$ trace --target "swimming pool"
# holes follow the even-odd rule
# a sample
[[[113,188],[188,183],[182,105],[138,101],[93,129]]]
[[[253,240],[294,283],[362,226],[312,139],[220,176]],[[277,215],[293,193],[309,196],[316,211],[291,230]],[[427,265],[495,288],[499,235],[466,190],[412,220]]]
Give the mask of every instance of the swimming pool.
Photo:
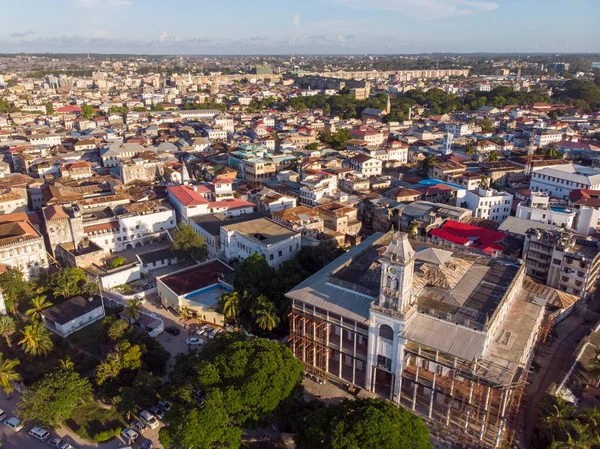
[[[426,186],[430,186],[438,184],[441,184],[449,186],[455,188],[459,189],[463,189],[465,188],[458,185],[446,182],[438,179],[430,178],[429,179],[425,179],[418,182],[418,184]]]
[[[562,206],[551,206],[551,210],[555,212],[562,213],[570,213],[572,212],[570,208]]]
[[[226,290],[219,284],[213,284],[213,285],[191,292],[182,297],[184,298],[182,299],[190,301],[196,304],[207,306],[213,306],[218,300],[221,294]]]

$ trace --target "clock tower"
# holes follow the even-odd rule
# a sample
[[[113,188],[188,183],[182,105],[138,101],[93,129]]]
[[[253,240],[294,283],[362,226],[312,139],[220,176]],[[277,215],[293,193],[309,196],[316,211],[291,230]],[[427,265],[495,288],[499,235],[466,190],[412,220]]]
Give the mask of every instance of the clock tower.
[[[415,253],[408,239],[408,234],[400,232],[395,232],[392,237],[392,240],[382,257],[381,262],[381,285],[379,297],[377,302],[380,307],[387,308],[397,312],[403,312],[406,308],[412,304],[412,289]]]

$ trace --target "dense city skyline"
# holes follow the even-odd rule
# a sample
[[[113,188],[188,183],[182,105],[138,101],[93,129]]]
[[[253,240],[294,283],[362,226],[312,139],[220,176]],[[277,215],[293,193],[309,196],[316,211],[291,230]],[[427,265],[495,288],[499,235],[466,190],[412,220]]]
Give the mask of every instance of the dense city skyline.
[[[556,0],[545,1],[543,8],[533,2],[462,0],[378,0],[367,2],[352,0],[312,0],[292,5],[286,2],[277,3],[267,0],[249,3],[234,1],[225,10],[216,4],[183,0],[174,3],[155,0],[58,0],[47,4],[31,0],[6,4],[3,9],[4,17],[11,17],[0,33],[0,52],[67,52],[174,54],[315,54],[461,52],[600,52],[600,33],[593,20],[600,15],[600,4],[587,0],[574,0],[568,9]]]

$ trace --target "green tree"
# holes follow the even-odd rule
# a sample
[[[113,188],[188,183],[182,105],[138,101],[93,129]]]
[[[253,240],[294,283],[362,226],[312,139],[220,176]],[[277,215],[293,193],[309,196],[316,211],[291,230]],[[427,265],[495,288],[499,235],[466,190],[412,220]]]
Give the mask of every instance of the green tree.
[[[52,115],[54,112],[53,104],[50,102],[49,102],[45,104],[46,114],[47,115]]]
[[[169,426],[162,428],[159,435],[160,442],[165,447],[171,447],[205,449],[223,448],[234,449],[239,448],[242,434],[241,428],[237,427],[223,405],[224,400],[223,393],[219,391],[213,391],[202,408],[192,403],[180,404],[176,403],[168,413]]]
[[[99,364],[96,370],[95,378],[98,385],[101,385],[108,380],[116,378],[124,370],[134,370],[139,369],[142,365],[141,358],[143,354],[139,345],[132,345],[126,339],[118,344],[114,350],[108,354],[105,360]]]
[[[409,224],[408,233],[409,234],[413,236],[417,234],[418,232],[419,227],[419,223],[415,220],[414,220]]]
[[[14,318],[7,315],[2,315],[0,318],[0,334],[6,341],[8,347],[11,348],[12,346],[12,341],[11,337],[13,336],[16,331],[16,324]]]
[[[14,370],[21,362],[17,359],[4,359],[2,354],[0,354],[0,388],[9,396],[14,390],[13,382],[19,382],[21,379],[20,375]]]
[[[185,321],[186,321],[192,317],[192,313],[188,306],[181,306],[179,309],[179,316],[180,320]]]
[[[12,268],[0,274],[0,288],[3,292],[6,303],[7,310],[14,312],[19,301],[30,294],[30,285],[25,280],[22,272]]]
[[[550,143],[546,148],[544,152],[546,156],[547,156],[553,159],[563,159],[564,157],[563,153],[559,151],[557,146],[556,143]]]
[[[51,275],[48,282],[49,289],[51,289],[55,296],[61,296],[65,298],[69,298],[82,293],[87,280],[85,273],[81,268],[75,268],[67,267]]]
[[[123,312],[127,318],[131,321],[136,321],[138,317],[141,313],[143,309],[139,300],[132,299],[128,301]]]
[[[420,418],[404,408],[395,406],[391,402],[375,399],[359,399],[357,400],[344,400],[340,404],[321,409],[307,415],[296,440],[298,449],[319,449],[323,448],[334,449],[374,448],[399,449],[431,449],[433,445],[429,441],[429,431]]]
[[[126,321],[121,319],[117,319],[112,323],[108,329],[107,334],[108,338],[112,341],[116,342],[121,340],[125,334],[129,326],[129,325]]]
[[[489,184],[489,178],[485,175],[482,174],[480,177],[480,182],[479,187],[485,190],[489,189],[490,185]]]
[[[188,365],[187,358],[179,359],[171,378],[176,388],[186,384],[193,386],[199,384],[206,388],[208,401],[222,395],[222,405],[226,412],[233,417],[238,424],[242,425],[249,420],[258,420],[275,410],[281,401],[288,397],[292,391],[302,380],[303,367],[286,346],[264,339],[255,339],[249,340],[238,334],[230,334],[209,341],[204,347],[200,361],[192,355]]]
[[[34,356],[44,355],[50,352],[53,348],[53,344],[48,330],[36,321],[32,324],[27,326],[21,331],[22,338],[18,343],[23,349],[25,353]]]
[[[61,425],[71,416],[75,408],[92,400],[92,387],[87,379],[81,378],[79,374],[71,370],[59,370],[49,374],[26,390],[21,397],[17,407],[17,415],[25,421],[53,427]]]
[[[108,264],[109,269],[115,269],[128,264],[129,263],[127,259],[121,256],[116,256],[118,257],[113,258]]]
[[[315,142],[309,143],[311,144],[306,145],[305,149],[309,151],[317,151],[318,149],[318,144]]]
[[[263,257],[255,253],[250,256],[243,261],[236,267],[234,281],[234,287],[237,292],[247,292],[247,296],[251,301],[263,294],[269,294],[272,288],[272,283],[276,276],[274,271]]]
[[[180,223],[174,232],[171,247],[173,251],[186,258],[197,259],[205,257],[206,251],[205,242],[203,237],[196,233],[191,225],[184,223]]]
[[[279,324],[280,320],[276,313],[274,305],[265,295],[260,295],[257,299],[252,312],[254,316],[256,324],[263,330],[272,331]]]
[[[47,300],[46,296],[42,295],[38,295],[31,299],[31,308],[26,311],[26,315],[33,321],[37,321],[41,319],[41,312],[47,308],[51,307],[53,304]]]
[[[493,150],[489,152],[487,156],[487,161],[490,162],[494,162],[498,161],[499,157],[498,153],[495,151]]]
[[[128,113],[128,108],[124,106],[111,106],[109,109],[109,113],[114,114],[118,114],[123,115]]]
[[[92,106],[88,105],[84,105],[82,108],[81,113],[82,116],[88,119],[90,119],[94,117],[96,113],[96,111]]]
[[[236,323],[240,312],[240,294],[236,291],[223,293],[220,297],[219,300],[224,316],[226,320],[232,320]]]

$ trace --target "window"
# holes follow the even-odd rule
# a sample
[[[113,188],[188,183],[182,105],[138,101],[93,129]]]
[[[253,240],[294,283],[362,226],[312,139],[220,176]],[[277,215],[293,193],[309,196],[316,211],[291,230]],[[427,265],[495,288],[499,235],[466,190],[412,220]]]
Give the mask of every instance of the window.
[[[394,335],[393,329],[389,326],[385,324],[381,324],[379,328],[379,336],[384,339],[391,341],[393,341]]]
[[[381,368],[388,370],[391,370],[391,359],[388,358],[384,356],[378,355],[377,358],[377,365],[380,369]]]
[[[274,255],[272,254],[270,254],[269,258],[272,262],[274,259]]]

